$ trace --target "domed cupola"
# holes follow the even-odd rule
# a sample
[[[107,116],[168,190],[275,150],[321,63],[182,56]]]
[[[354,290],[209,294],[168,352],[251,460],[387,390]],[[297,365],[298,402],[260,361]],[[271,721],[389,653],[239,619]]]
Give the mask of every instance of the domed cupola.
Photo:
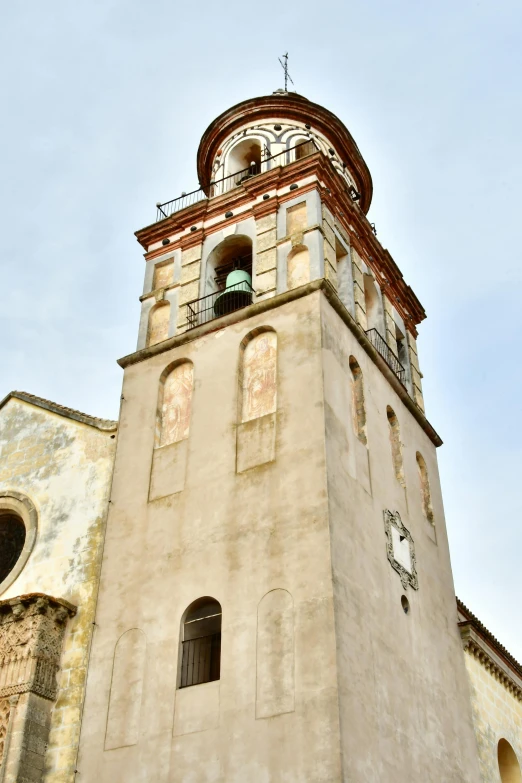
[[[307,155],[312,144],[326,156],[351,189],[357,194],[361,209],[366,213],[370,207],[372,195],[372,182],[369,170],[352,136],[342,122],[330,111],[298,94],[278,90],[271,95],[246,100],[225,111],[212,122],[204,133],[199,146],[197,158],[198,175],[201,186],[205,188],[209,183],[243,172],[258,173]]]

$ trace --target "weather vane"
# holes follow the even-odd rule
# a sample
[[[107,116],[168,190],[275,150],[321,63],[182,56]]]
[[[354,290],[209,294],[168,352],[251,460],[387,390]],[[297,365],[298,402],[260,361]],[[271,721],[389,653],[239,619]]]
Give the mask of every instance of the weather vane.
[[[288,80],[295,86],[293,81],[289,73],[288,68],[288,52],[282,56],[282,59],[278,58],[281,65],[283,69],[285,77],[285,84],[284,88],[285,92],[288,92]]]

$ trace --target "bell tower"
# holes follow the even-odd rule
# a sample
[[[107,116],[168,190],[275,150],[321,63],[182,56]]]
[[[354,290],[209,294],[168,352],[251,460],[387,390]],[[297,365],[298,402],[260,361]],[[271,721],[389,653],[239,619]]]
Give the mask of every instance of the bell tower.
[[[440,438],[425,416],[417,347],[417,328],[426,314],[389,252],[381,246],[366,216],[373,196],[370,172],[352,136],[336,115],[299,95],[280,91],[235,105],[213,121],[203,135],[196,160],[200,187],[157,206],[157,221],[135,234],[145,253],[146,267],[137,350],[119,361],[124,371],[120,424],[78,763],[80,781],[177,783],[310,783],[435,781],[477,783],[479,776],[436,458]]]

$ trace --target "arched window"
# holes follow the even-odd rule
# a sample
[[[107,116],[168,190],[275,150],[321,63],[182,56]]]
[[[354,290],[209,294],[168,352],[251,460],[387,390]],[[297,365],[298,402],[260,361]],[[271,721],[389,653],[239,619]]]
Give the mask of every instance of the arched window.
[[[277,334],[272,331],[266,331],[248,340],[245,345],[242,358],[241,374],[241,422],[249,421],[275,412],[277,403]]]
[[[359,365],[355,358],[351,355],[349,362],[352,378],[352,404],[354,427],[358,438],[363,444],[367,444],[366,427],[366,417],[364,399],[363,376]]]
[[[0,490],[0,594],[13,584],[27,563],[36,539],[37,531],[37,514],[35,506],[29,498],[15,490]]]
[[[168,302],[162,302],[153,306],[150,312],[147,339],[147,346],[152,346],[167,339],[169,335],[170,305]]]
[[[382,336],[384,331],[383,324],[384,324],[382,303],[378,291],[376,282],[370,274],[364,274],[364,286],[365,304],[367,324],[367,330],[376,329]]]
[[[222,619],[221,604],[211,597],[202,597],[191,604],[186,611],[182,621],[182,644],[180,688],[220,680],[221,633]]]
[[[193,366],[191,362],[186,361],[169,370],[161,381],[159,397],[156,445],[160,447],[181,441],[188,437],[190,424],[193,384]]]
[[[244,180],[261,172],[261,145],[258,139],[250,138],[245,138],[233,147],[228,156],[228,175],[238,174],[238,177],[231,177],[230,183],[229,187],[240,184]]]
[[[0,583],[2,583],[14,569],[23,551],[26,538],[26,527],[21,517],[16,514],[6,510],[7,511],[0,511]]]
[[[516,755],[512,747],[508,741],[504,739],[500,739],[498,746],[498,761],[500,776],[502,783],[522,783],[522,777],[520,765]]]
[[[205,295],[226,289],[228,275],[235,270],[244,270],[248,275],[251,282],[252,275],[252,241],[247,235],[233,235],[228,237],[214,248],[206,260],[205,273]]]
[[[418,467],[422,505],[424,514],[429,521],[433,524],[433,513],[429,480],[426,464],[424,459],[418,451],[416,457]]]
[[[292,289],[310,282],[310,264],[309,251],[307,247],[303,245],[298,245],[289,252],[287,259],[287,285],[288,289]]]
[[[387,406],[387,415],[389,426],[392,458],[396,479],[404,488],[405,484],[401,444],[400,437],[400,432],[398,419],[390,406]]]

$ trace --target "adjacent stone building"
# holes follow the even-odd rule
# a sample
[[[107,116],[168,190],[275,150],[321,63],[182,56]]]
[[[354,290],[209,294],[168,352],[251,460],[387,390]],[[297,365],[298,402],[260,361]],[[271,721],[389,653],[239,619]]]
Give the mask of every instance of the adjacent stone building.
[[[12,392],[0,404],[0,780],[4,783],[44,780],[51,783],[74,780],[88,657],[94,621],[101,555],[114,457],[116,422],[97,419],[23,392]]]
[[[280,92],[241,103],[220,115],[204,133],[198,152],[199,189],[159,206],[156,222],[136,233],[147,259],[137,350],[119,361],[124,371],[118,447],[114,456],[116,425],[14,392],[0,408],[6,509],[10,522],[5,527],[12,551],[0,589],[0,642],[7,638],[9,650],[0,678],[10,688],[23,681],[25,706],[0,689],[0,744],[4,780],[185,783],[311,783],[432,781],[438,783],[521,783],[520,666],[455,598],[436,456],[441,439],[425,415],[416,332],[426,313],[366,217],[372,198],[371,175],[352,137],[337,116],[298,95]],[[52,635],[54,653],[46,659],[48,690],[14,674],[10,659],[20,658],[11,639],[16,624],[31,627],[33,649]]]

